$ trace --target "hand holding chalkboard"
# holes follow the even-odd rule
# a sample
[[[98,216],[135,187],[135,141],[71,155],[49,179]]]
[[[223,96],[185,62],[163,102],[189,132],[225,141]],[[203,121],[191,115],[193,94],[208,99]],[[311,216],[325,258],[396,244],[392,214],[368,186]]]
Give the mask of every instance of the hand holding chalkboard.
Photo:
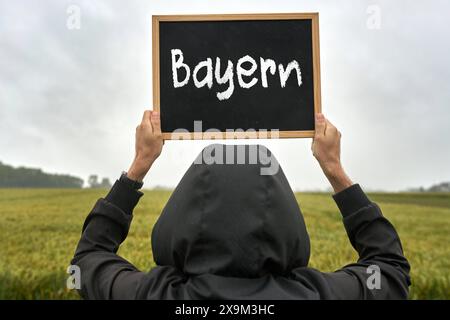
[[[346,174],[341,163],[340,155],[341,153],[341,133],[322,113],[316,114],[315,126],[316,130],[312,145],[312,153],[319,163],[323,171],[333,188],[335,193],[338,193],[351,186],[353,183]]]
[[[127,177],[132,180],[139,182],[142,182],[145,176],[154,162],[162,152],[163,142],[161,131],[161,126],[159,113],[155,111],[146,110],[143,115],[141,123],[136,127],[135,142],[135,154],[134,159],[127,173]]]
[[[314,114],[320,111],[320,88],[318,22],[318,14],[262,14],[258,15],[208,15],[186,16],[153,16],[153,95],[155,108],[160,111],[164,139],[175,139],[181,134],[185,137],[196,139],[249,137],[250,132],[267,132],[276,132],[279,137],[312,137],[314,133]]]

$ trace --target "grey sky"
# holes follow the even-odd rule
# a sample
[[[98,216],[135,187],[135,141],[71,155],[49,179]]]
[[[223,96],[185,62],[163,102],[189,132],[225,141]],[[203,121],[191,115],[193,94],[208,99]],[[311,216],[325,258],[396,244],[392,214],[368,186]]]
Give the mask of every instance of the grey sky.
[[[143,110],[151,105],[151,14],[278,12],[320,12],[322,88],[323,111],[343,132],[343,163],[352,179],[371,189],[397,190],[420,185],[427,186],[450,178],[450,40],[450,1],[359,1],[263,1],[185,1],[60,1],[0,1],[0,161],[10,164],[40,167],[49,172],[70,173],[86,179],[92,172],[114,179],[129,166],[133,156],[134,130]],[[310,151],[310,139],[259,141],[274,152],[294,189],[325,189],[328,185]],[[175,186],[197,153],[210,142],[169,142],[165,144],[162,155],[146,179],[146,186]],[[66,27],[67,9],[71,3],[81,7],[81,30],[70,30]],[[367,29],[368,5],[377,5],[381,11],[381,27],[377,30]]]

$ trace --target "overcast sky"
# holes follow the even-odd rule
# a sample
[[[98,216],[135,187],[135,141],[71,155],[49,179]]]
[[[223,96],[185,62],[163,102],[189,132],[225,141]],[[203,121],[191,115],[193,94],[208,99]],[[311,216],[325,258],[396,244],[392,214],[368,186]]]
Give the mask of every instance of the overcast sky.
[[[173,1],[66,1],[56,0],[26,1],[0,1],[0,161],[10,164],[37,167],[53,173],[70,173],[86,179],[89,174],[94,173],[114,179],[127,169],[133,157],[134,131],[144,109],[151,107],[152,96],[151,49],[151,14],[280,12],[319,12],[323,111],[343,133],[343,163],[350,177],[368,189],[398,190],[450,180],[450,1],[375,1],[286,1],[281,0]],[[275,141],[259,141],[274,151],[294,190],[325,189],[328,185],[310,151],[310,139],[284,139]],[[167,141],[161,156],[145,180],[147,186],[175,186],[196,155],[209,141],[183,142]],[[76,30],[67,29],[68,7],[73,4],[81,9],[81,28]],[[370,19],[379,8],[381,15],[379,30]]]

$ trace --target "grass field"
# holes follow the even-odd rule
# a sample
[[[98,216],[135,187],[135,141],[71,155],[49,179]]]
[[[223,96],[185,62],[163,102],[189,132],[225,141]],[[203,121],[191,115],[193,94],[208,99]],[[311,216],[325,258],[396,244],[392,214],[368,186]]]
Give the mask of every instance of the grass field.
[[[106,190],[22,189],[0,189],[0,299],[78,299],[78,294],[65,288],[67,274],[65,272],[75,249],[84,219],[97,199],[105,194]],[[411,299],[450,299],[450,194],[386,194],[378,193],[369,196],[381,206],[384,213],[396,227],[401,237],[406,255],[412,266],[412,285],[410,295]],[[357,257],[347,239],[337,208],[329,195],[325,194],[302,193],[296,195],[305,217],[311,239],[311,266],[324,271],[332,271],[348,263],[355,261]],[[142,270],[148,270],[154,266],[150,244],[150,233],[153,225],[171,193],[167,191],[147,191],[135,211],[135,215],[129,236],[118,252]]]

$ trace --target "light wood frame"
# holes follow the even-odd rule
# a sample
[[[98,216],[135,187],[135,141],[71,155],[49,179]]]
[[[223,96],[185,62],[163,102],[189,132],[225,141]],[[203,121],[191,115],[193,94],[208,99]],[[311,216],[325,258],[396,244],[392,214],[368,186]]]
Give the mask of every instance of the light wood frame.
[[[159,22],[204,21],[212,21],[265,20],[303,20],[307,19],[312,21],[312,46],[313,68],[314,106],[314,114],[321,112],[320,58],[319,29],[319,13],[265,13],[263,14],[215,14],[193,15],[152,15],[152,57],[153,79],[153,110],[160,111],[160,75],[159,32]],[[163,139],[167,140],[176,139],[212,139],[210,138],[205,138],[204,134],[192,132],[188,133],[182,133],[162,132]],[[279,138],[310,138],[314,136],[315,130],[306,130],[302,131],[279,131]],[[223,137],[228,133],[227,139],[244,139],[249,137],[249,134],[245,132],[236,132],[231,135],[229,133],[221,132]]]

